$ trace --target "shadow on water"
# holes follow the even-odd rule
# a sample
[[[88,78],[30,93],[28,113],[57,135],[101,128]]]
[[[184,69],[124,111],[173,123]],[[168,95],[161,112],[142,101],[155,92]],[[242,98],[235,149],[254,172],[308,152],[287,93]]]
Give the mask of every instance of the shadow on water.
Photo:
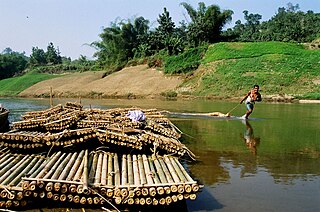
[[[197,201],[193,201],[187,200],[188,210],[189,211],[213,211],[218,209],[222,209],[224,206],[216,199],[214,197],[206,187],[204,187],[201,192],[201,193],[198,194]]]

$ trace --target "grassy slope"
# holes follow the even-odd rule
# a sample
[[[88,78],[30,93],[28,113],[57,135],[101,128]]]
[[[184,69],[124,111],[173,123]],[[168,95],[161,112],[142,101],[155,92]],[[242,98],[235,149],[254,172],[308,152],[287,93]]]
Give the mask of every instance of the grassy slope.
[[[22,91],[31,86],[41,81],[61,76],[59,75],[45,74],[33,73],[31,72],[19,77],[10,78],[2,80],[0,80],[0,88],[1,88],[0,92],[0,96],[14,96],[18,94]]]
[[[320,99],[320,85],[316,85],[313,81],[320,80],[320,50],[307,50],[301,45],[288,43],[274,42],[258,42],[256,43],[218,43],[210,46],[207,51],[205,56],[202,61],[202,65],[200,73],[196,74],[195,78],[185,84],[187,86],[193,86],[191,84],[197,83],[198,87],[194,90],[196,95],[227,97],[240,96],[247,92],[248,89],[255,84],[259,84],[264,94],[281,94],[302,95],[316,99]]]

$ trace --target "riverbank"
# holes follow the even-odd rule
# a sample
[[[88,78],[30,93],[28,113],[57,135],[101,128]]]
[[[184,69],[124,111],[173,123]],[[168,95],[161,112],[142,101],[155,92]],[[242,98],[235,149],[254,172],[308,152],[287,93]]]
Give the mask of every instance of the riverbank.
[[[283,102],[297,102],[301,99],[315,100],[320,99],[320,76],[318,59],[320,55],[319,51],[306,49],[303,45],[277,42],[260,42],[258,43],[219,43],[209,46],[200,62],[199,67],[192,71],[175,75],[164,74],[167,67],[164,58],[163,67],[149,68],[146,64],[127,67],[117,72],[107,75],[108,71],[106,70],[56,74],[51,74],[43,72],[29,72],[22,76],[3,80],[0,81],[0,96],[43,98],[51,96],[61,98],[99,98],[135,99],[139,98],[194,99],[218,99],[237,101],[245,95],[254,84],[259,84],[264,101]],[[173,68],[178,70],[186,64],[182,62],[187,59],[180,58],[175,61]]]
[[[148,68],[147,65],[137,65],[139,66],[127,67],[120,71],[104,77],[105,71],[93,72],[73,73],[65,74],[55,78],[39,82],[21,92],[17,97],[30,98],[49,98],[52,87],[52,96],[56,98],[76,98],[107,99],[153,99],[157,98],[174,99],[202,99],[215,100],[238,101],[243,97],[239,95],[231,96],[196,95],[192,94],[192,89],[184,83],[189,80],[184,76],[169,76],[153,68]],[[275,102],[297,102],[293,95],[280,95],[278,94],[270,95],[262,93],[264,101]]]

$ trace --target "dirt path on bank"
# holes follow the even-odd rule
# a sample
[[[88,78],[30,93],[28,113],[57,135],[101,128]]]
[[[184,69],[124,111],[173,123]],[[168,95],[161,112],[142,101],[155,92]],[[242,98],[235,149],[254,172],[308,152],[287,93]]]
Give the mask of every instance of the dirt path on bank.
[[[43,81],[34,85],[20,93],[19,96],[24,97],[46,97],[50,95],[50,88],[51,86],[55,97],[134,97],[132,96],[141,97],[151,97],[158,96],[160,93],[173,90],[182,83],[182,79],[179,77],[165,76],[163,73],[156,70],[148,68],[147,65],[138,65],[140,66],[128,67],[120,71],[107,76],[102,79],[104,72],[90,72],[67,74],[65,76]]]

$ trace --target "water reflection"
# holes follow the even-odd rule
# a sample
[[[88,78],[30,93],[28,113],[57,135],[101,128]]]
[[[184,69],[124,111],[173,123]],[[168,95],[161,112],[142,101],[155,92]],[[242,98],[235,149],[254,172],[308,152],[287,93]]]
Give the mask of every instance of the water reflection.
[[[246,127],[246,129],[244,133],[243,138],[247,147],[251,151],[253,155],[257,155],[257,148],[260,143],[260,137],[255,137],[254,134],[253,129],[248,120],[243,120],[242,122]]]

